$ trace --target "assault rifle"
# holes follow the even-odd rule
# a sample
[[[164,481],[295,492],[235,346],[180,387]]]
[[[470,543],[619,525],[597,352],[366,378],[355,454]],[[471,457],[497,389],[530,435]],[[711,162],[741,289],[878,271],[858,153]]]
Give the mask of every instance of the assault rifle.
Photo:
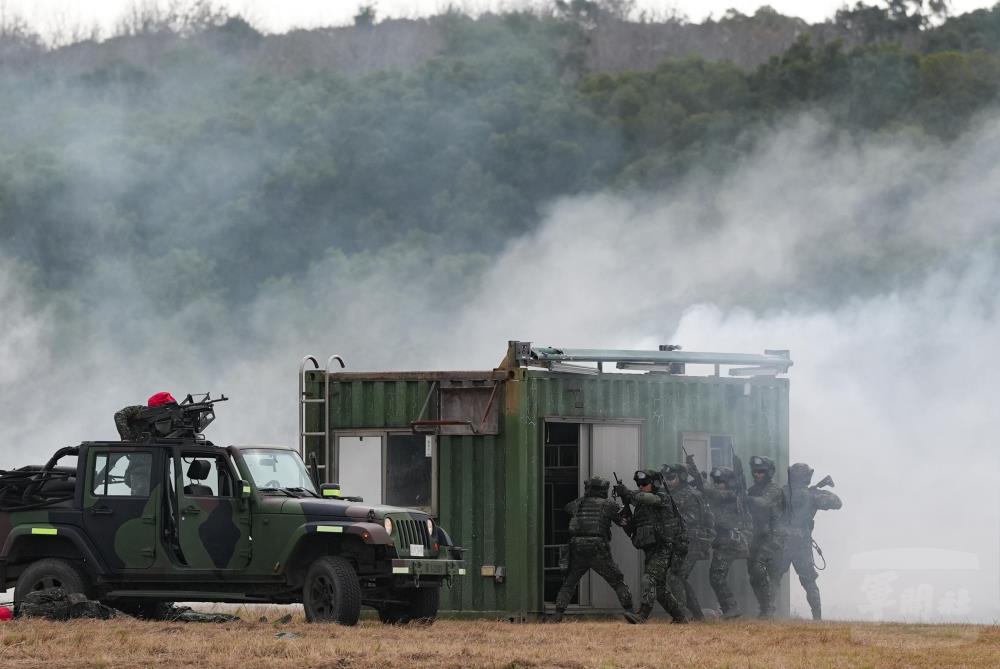
[[[744,522],[749,524],[749,512],[746,499],[747,493],[747,485],[744,471],[741,459],[735,453],[731,446],[733,469],[736,479],[737,511]]]
[[[214,404],[229,400],[224,394],[213,400],[208,392],[203,394],[189,394],[179,403],[146,408],[136,417],[131,420],[138,433],[142,435],[144,440],[164,438],[175,439],[194,439],[215,420]]]
[[[619,513],[619,524],[623,529],[627,536],[631,538],[634,532],[633,521],[633,514],[630,505],[622,499],[623,506]],[[619,487],[623,487],[623,483],[615,471],[613,474],[616,484],[612,491],[612,498],[617,500],[620,497],[618,491]]]
[[[825,487],[835,487],[834,481],[830,475],[827,475],[820,481],[816,484],[810,486],[810,489],[815,490]]]

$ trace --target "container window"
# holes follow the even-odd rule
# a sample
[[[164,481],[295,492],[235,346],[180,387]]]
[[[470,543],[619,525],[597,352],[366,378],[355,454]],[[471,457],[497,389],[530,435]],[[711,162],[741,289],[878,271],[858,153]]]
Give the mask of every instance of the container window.
[[[346,496],[359,496],[370,504],[382,504],[382,437],[377,435],[364,435],[362,436],[340,436],[337,440],[337,478],[331,482],[339,483],[342,493]]]
[[[412,508],[430,509],[432,505],[432,452],[428,451],[425,435],[415,434],[388,434],[385,464],[386,504]]]
[[[705,432],[688,432],[681,435],[683,450],[681,456],[685,453],[693,455],[699,471],[706,473],[715,467],[732,467],[732,448],[733,440],[731,435],[712,434]]]

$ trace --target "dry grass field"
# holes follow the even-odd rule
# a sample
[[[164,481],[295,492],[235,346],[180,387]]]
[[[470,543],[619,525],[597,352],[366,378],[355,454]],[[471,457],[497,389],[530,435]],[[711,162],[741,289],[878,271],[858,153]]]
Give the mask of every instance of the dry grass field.
[[[306,624],[299,612],[290,624],[243,621],[223,624],[143,622],[131,620],[54,622],[25,619],[0,623],[0,668],[104,667],[109,668],[151,667],[232,669],[325,667],[330,669],[435,667],[440,668],[480,667],[503,668],[661,667],[750,669],[767,668],[898,668],[902,669],[993,668],[1000,666],[1000,631],[999,627],[913,625],[828,622],[817,624],[803,622],[781,623],[734,622],[676,626],[657,620],[645,626],[631,626],[621,622],[568,622],[560,625],[514,624],[499,622],[440,621],[429,627],[389,627],[368,620],[353,628]],[[297,632],[299,638],[275,638],[277,632]],[[244,617],[256,621],[260,612],[250,611]]]

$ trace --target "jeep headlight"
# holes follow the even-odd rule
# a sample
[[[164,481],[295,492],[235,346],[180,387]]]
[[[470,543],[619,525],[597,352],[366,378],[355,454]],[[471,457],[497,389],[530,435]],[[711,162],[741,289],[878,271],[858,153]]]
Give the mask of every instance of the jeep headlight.
[[[434,523],[429,517],[426,521],[427,532],[429,537],[433,537],[434,533]]]
[[[385,517],[383,524],[385,529],[388,534],[392,535],[393,525],[392,521],[389,517]]]

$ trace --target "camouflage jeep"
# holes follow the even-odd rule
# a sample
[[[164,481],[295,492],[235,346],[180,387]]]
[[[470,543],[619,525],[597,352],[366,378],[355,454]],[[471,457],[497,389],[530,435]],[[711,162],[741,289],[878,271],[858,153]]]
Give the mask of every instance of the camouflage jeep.
[[[279,446],[217,446],[203,440],[153,439],[142,442],[87,442],[58,451],[46,465],[0,473],[0,578],[7,588],[15,586],[15,608],[28,592],[58,586],[140,616],[155,617],[174,601],[303,604],[307,620],[356,624],[362,605],[375,608],[385,624],[435,619],[441,584],[464,572],[461,551],[425,512],[366,504],[355,498],[341,498],[335,485],[316,487],[297,451]],[[76,456],[74,466],[59,466],[59,460]]]

